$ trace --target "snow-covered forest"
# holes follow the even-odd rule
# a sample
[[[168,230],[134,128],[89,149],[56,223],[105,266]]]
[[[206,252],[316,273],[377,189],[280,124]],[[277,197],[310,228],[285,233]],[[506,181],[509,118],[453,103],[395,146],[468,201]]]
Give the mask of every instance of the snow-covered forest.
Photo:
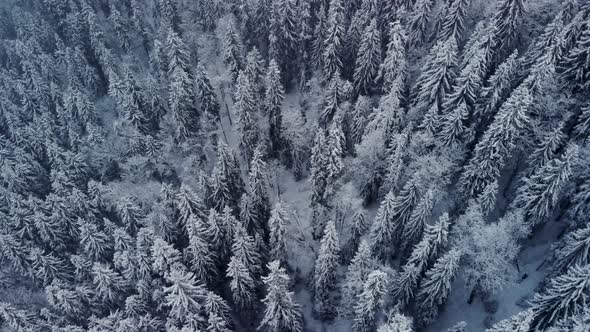
[[[446,332],[590,332],[590,57],[590,4],[585,0],[0,0],[0,332],[218,332],[241,331],[286,332]]]

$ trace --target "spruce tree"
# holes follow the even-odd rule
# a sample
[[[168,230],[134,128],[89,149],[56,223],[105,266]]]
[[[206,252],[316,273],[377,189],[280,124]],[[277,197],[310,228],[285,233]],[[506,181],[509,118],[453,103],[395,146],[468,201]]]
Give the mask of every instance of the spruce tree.
[[[370,24],[364,30],[359,49],[359,55],[356,59],[354,75],[354,82],[355,88],[358,93],[365,93],[369,91],[378,73],[379,67],[382,61],[381,58],[381,36],[379,28],[377,26],[377,19],[372,19]]]
[[[342,64],[343,40],[345,31],[344,28],[344,17],[342,0],[330,0],[328,14],[326,24],[327,25],[325,37],[323,44],[323,50],[324,74],[327,79],[331,79],[335,76],[337,77],[341,74]]]
[[[590,53],[590,28],[587,26],[578,40],[568,54],[564,57],[562,65],[562,72],[561,74],[568,84],[574,88],[583,91],[587,91],[590,86],[588,82],[590,77],[590,66],[588,63],[587,59]]]
[[[287,226],[289,222],[287,214],[281,202],[277,202],[271,212],[271,216],[269,220],[269,225],[270,237],[269,242],[271,259],[278,261],[285,262],[287,257],[286,244],[286,236]]]
[[[435,192],[432,190],[428,190],[413,210],[408,222],[403,225],[403,229],[401,235],[402,239],[402,248],[409,248],[419,241],[421,237],[427,222],[431,215],[433,206],[435,202],[434,199]]]
[[[544,218],[549,217],[552,210],[556,204],[564,187],[572,175],[571,167],[578,154],[578,147],[574,145],[569,147],[562,159],[552,159],[544,166],[540,168],[529,177],[524,179],[524,184],[519,190],[518,196],[515,201],[517,205],[523,208],[525,214],[533,225],[542,222]]]
[[[414,4],[413,9],[410,15],[408,23],[409,29],[408,28],[409,34],[408,39],[412,45],[416,46],[420,46],[426,39],[426,31],[428,26],[429,18],[432,10],[433,4],[433,0],[417,0]]]
[[[369,243],[366,241],[362,241],[349,266],[341,289],[341,296],[342,296],[339,309],[339,315],[343,317],[349,318],[353,317],[354,312],[354,308],[357,302],[357,298],[363,290],[363,286],[370,272],[372,272],[377,266],[377,262],[373,257]]]
[[[355,332],[367,332],[374,329],[376,313],[384,303],[384,297],[387,290],[388,283],[388,276],[384,271],[376,270],[369,274],[363,286],[363,292],[358,296],[358,301],[355,307],[355,311],[352,329]]]
[[[450,92],[455,76],[454,70],[457,64],[457,43],[453,37],[447,41],[439,41],[431,50],[427,60],[416,83],[416,98],[413,106],[414,110],[411,111],[416,118],[421,118],[423,113],[433,107],[441,109],[444,96]]]
[[[590,283],[590,264],[583,266],[572,266],[565,273],[554,278],[549,281],[549,285],[542,292],[535,295],[531,302],[531,307],[533,318],[531,325],[531,329],[545,329],[553,324],[560,319],[569,318],[581,312],[582,308],[586,305]]]
[[[264,105],[269,118],[269,136],[272,149],[275,155],[282,150],[284,143],[282,123],[282,111],[281,109],[284,97],[284,90],[280,80],[281,76],[280,70],[277,65],[274,59],[270,61],[266,79],[266,92]]]
[[[210,122],[212,123],[219,120],[220,116],[219,112],[220,108],[214,89],[208,77],[204,66],[200,62],[196,68],[195,75],[196,95],[196,99],[199,107],[202,113],[206,114]]]
[[[458,0],[456,1],[451,1],[447,12],[444,18],[441,29],[439,32],[439,37],[445,40],[450,38],[454,38],[459,41],[461,39],[464,28],[464,22],[466,17],[466,13],[468,8],[470,4],[470,0]]]
[[[495,324],[490,328],[485,330],[487,332],[528,332],[531,327],[531,323],[533,318],[532,311],[528,309],[517,314],[507,319],[502,320]]]
[[[334,221],[329,221],[325,229],[324,234],[321,240],[320,250],[315,264],[314,277],[314,298],[315,310],[322,319],[328,319],[334,316],[335,312],[335,306],[334,301],[329,294],[335,287],[335,276],[338,265],[340,246],[338,237]]]
[[[167,286],[163,288],[165,294],[165,305],[170,308],[169,316],[184,323],[189,317],[200,314],[204,295],[206,295],[206,291],[204,287],[198,283],[193,273],[185,271],[175,268],[166,276]]]
[[[263,159],[262,152],[259,146],[255,151],[250,166],[248,180],[249,192],[248,201],[248,205],[241,209],[241,214],[248,213],[247,209],[250,209],[251,218],[254,223],[253,225],[246,225],[264,234],[268,234],[268,220],[270,216],[270,208],[271,210],[269,194],[269,177],[267,164]],[[246,218],[243,218],[242,222],[246,223]]]
[[[258,109],[260,101],[255,99],[255,93],[252,85],[244,71],[240,71],[237,80],[237,86],[235,96],[235,102],[236,112],[238,116],[238,121],[240,137],[240,141],[239,145],[241,153],[246,161],[250,161],[252,157],[254,149],[258,143],[259,137],[259,129],[257,121],[258,114]]]
[[[503,50],[510,49],[511,44],[514,42],[521,22],[523,18],[525,10],[525,5],[523,0],[503,0],[499,5],[496,13],[492,20],[496,30],[495,35],[495,40],[498,45],[498,49]]]
[[[264,315],[258,329],[270,332],[300,332],[303,330],[302,321],[302,315],[300,307],[293,299],[294,295],[288,288],[289,278],[285,269],[281,267],[279,261],[275,260],[268,264],[268,268],[269,272],[268,276],[262,278],[267,290],[267,294],[262,301],[265,306]]]
[[[427,324],[433,321],[438,314],[438,307],[445,302],[450,292],[451,283],[455,276],[459,268],[459,262],[461,254],[458,250],[451,250],[437,261],[430,270],[426,271],[426,276],[424,281],[420,286],[417,296],[417,312],[419,312],[419,319],[422,324]]]
[[[382,202],[370,230],[371,245],[372,251],[376,256],[383,260],[389,259],[394,253],[394,244],[395,234],[400,225],[395,223],[395,212],[396,214],[395,206],[396,196],[391,192],[386,195],[386,196]]]
[[[382,79],[383,83],[382,87],[382,91],[386,92],[390,90],[394,81],[400,77],[401,77],[404,82],[407,74],[407,69],[408,63],[406,52],[406,48],[407,38],[405,30],[399,20],[395,20],[391,25],[389,33],[389,42],[387,46],[386,56],[380,67],[378,79]]]
[[[230,21],[230,24],[229,24],[225,34],[223,58],[224,62],[228,69],[233,82],[236,82],[240,71],[244,68],[244,63],[242,46],[240,37],[234,26],[233,21]]]
[[[229,284],[234,304],[238,306],[241,309],[248,310],[255,300],[255,295],[256,285],[251,272],[240,258],[235,255],[231,257],[231,258],[226,271],[226,275],[231,280]]]
[[[397,302],[401,308],[406,308],[416,295],[418,284],[421,277],[422,266],[418,266],[413,263],[407,262],[402,268],[400,272],[396,276],[394,280],[391,295]]]
[[[564,271],[573,266],[584,266],[590,264],[590,225],[586,225],[585,227],[575,230],[568,233],[560,246],[555,253],[555,269],[558,271]]]
[[[479,195],[487,185],[496,180],[499,176],[501,171],[511,154],[519,137],[522,130],[527,126],[529,121],[528,110],[532,103],[532,98],[526,86],[521,86],[515,90],[507,101],[503,105],[492,123],[476,146],[474,155],[465,168],[460,181],[462,192],[467,197],[471,197]]]

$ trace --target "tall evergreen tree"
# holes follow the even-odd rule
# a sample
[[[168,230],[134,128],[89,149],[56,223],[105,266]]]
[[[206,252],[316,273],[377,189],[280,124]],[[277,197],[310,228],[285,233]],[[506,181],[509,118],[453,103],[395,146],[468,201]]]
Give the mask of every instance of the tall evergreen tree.
[[[384,298],[388,284],[388,277],[386,273],[379,270],[375,270],[369,274],[363,286],[363,291],[359,296],[357,304],[355,307],[355,316],[352,328],[356,332],[365,332],[370,331],[374,328],[377,312],[384,302]]]
[[[464,23],[469,5],[470,5],[470,0],[459,0],[457,1],[451,1],[447,12],[442,23],[441,29],[439,32],[439,36],[443,39],[455,38],[457,41],[461,40],[462,35],[464,28]]]
[[[372,85],[376,76],[377,76],[379,67],[381,63],[381,37],[380,30],[377,26],[377,19],[372,19],[370,24],[364,30],[359,49],[359,55],[356,59],[354,75],[354,84],[358,93],[367,92]]]
[[[433,4],[433,0],[417,0],[414,4],[413,8],[408,21],[409,30],[409,37],[408,39],[412,45],[417,46],[421,45],[426,39],[426,31],[428,27],[429,19],[432,10]]]
[[[427,271],[425,280],[421,285],[417,297],[417,310],[420,320],[423,324],[427,324],[433,321],[438,314],[438,306],[444,303],[449,295],[451,283],[459,268],[460,252],[456,250],[451,250],[437,261],[431,269]]]
[[[277,65],[274,59],[270,61],[266,81],[266,92],[264,105],[269,118],[269,134],[270,140],[274,154],[278,153],[284,147],[284,137],[282,137],[282,111],[281,109],[284,97],[284,90],[280,80],[281,76],[280,70]]]
[[[230,21],[225,34],[224,47],[224,51],[223,56],[224,62],[228,69],[231,77],[234,82],[238,79],[238,77],[240,70],[244,69],[243,49],[240,36],[239,35],[235,28],[233,21]]]
[[[535,295],[531,302],[531,307],[533,318],[531,325],[531,329],[544,329],[553,324],[558,320],[564,318],[569,318],[581,312],[582,308],[586,305],[590,283],[590,265],[583,266],[573,266],[567,270],[567,272],[550,280],[548,285],[544,291]]]
[[[341,74],[342,64],[344,29],[344,10],[342,0],[330,0],[328,15],[326,24],[327,26],[323,49],[324,74],[327,79],[330,79],[335,76],[337,77]]]
[[[590,225],[586,225],[585,227],[572,231],[568,234],[567,234],[560,247],[555,251],[555,269],[558,271],[563,271],[568,269],[573,266],[584,266],[590,264]]]
[[[240,133],[240,150],[245,160],[250,162],[254,150],[258,142],[259,129],[257,124],[258,110],[260,101],[255,99],[255,93],[253,90],[253,86],[245,72],[240,71],[237,80],[237,86],[235,96],[235,102],[236,112],[238,116],[238,121]]]
[[[286,234],[288,222],[289,222],[287,214],[281,202],[275,204],[269,220],[270,240],[269,238],[270,254],[271,258],[274,260],[285,262],[287,253],[286,248]]]
[[[363,290],[363,286],[370,272],[372,272],[377,266],[377,262],[373,257],[369,243],[366,241],[362,241],[348,268],[342,287],[341,292],[342,297],[339,309],[339,315],[348,318],[353,317],[354,312],[354,308],[357,302],[357,298]]]
[[[335,306],[329,293],[335,288],[335,276],[338,263],[340,247],[338,236],[334,221],[330,221],[327,225],[325,229],[324,235],[321,240],[321,244],[319,254],[315,264],[314,277],[314,292],[315,310],[319,316],[325,319],[333,317],[335,313]]]
[[[263,277],[263,281],[267,288],[267,295],[262,301],[265,305],[264,316],[258,329],[270,332],[298,332],[303,331],[301,307],[293,300],[294,294],[288,290],[289,278],[284,268],[280,267],[280,262],[276,260],[268,264],[269,276]]]
[[[407,70],[408,62],[406,54],[406,49],[407,37],[404,28],[398,19],[391,24],[391,27],[389,33],[389,42],[387,46],[386,56],[382,64],[381,64],[378,78],[383,80],[382,90],[386,92],[390,90],[394,81],[400,77],[401,77],[403,82],[407,74]]]

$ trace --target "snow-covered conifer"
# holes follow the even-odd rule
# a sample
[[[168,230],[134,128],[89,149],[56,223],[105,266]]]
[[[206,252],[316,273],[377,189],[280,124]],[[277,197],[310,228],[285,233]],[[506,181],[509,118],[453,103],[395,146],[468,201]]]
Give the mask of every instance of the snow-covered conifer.
[[[371,331],[375,326],[375,318],[380,308],[383,304],[385,295],[389,282],[387,273],[379,270],[375,270],[369,274],[363,286],[363,292],[358,296],[358,301],[355,307],[354,319],[352,329],[356,332],[364,332]]]
[[[360,93],[367,92],[372,85],[378,73],[378,70],[381,63],[381,37],[380,30],[377,26],[377,19],[372,19],[370,24],[364,30],[359,49],[359,55],[356,60],[354,75],[354,82],[356,90]]]
[[[314,292],[315,310],[320,317],[326,319],[334,316],[335,312],[335,306],[334,302],[329,293],[334,289],[336,280],[335,276],[339,258],[340,245],[334,221],[329,221],[325,228],[324,235],[321,240],[320,250],[315,264],[314,277]]]
[[[281,81],[280,70],[274,59],[270,61],[266,79],[266,92],[264,106],[269,118],[269,136],[272,146],[272,148],[275,154],[283,148],[282,119],[282,111],[281,109],[284,97],[284,90]]]
[[[330,0],[328,14],[326,24],[327,27],[323,44],[323,50],[324,74],[326,78],[330,79],[335,76],[339,76],[342,68],[343,40],[345,31],[344,28],[344,10],[342,0]]]
[[[262,278],[267,290],[267,294],[262,301],[265,306],[264,315],[260,324],[259,329],[264,331],[273,332],[300,332],[303,330],[301,310],[299,304],[294,301],[294,293],[288,290],[289,282],[289,277],[279,261],[276,260],[268,264],[268,268],[269,272],[268,276]]]
[[[417,296],[416,304],[421,324],[427,324],[433,321],[438,314],[438,307],[445,302],[450,292],[451,283],[459,269],[459,262],[461,255],[460,251],[456,250],[451,250],[437,261],[432,268],[428,270],[424,281],[420,286]]]
[[[278,260],[284,262],[286,261],[286,237],[287,227],[289,222],[287,213],[281,202],[277,202],[271,212],[271,216],[268,223],[269,225],[270,237],[269,241],[270,251],[270,255],[273,260]]]
[[[341,291],[341,296],[342,296],[339,309],[339,315],[344,317],[351,318],[354,313],[354,308],[357,302],[358,297],[363,290],[363,286],[370,272],[372,272],[377,266],[377,261],[373,258],[370,246],[367,241],[362,241],[359,246],[357,251],[350,264],[343,283]]]

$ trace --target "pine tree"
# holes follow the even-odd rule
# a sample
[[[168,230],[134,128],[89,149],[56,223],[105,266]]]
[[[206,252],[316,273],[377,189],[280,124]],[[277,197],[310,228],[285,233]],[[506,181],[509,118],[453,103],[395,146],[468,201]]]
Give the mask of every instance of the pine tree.
[[[178,212],[178,220],[179,224],[185,228],[187,227],[189,218],[193,217],[200,220],[205,220],[206,216],[205,209],[201,199],[191,188],[184,184],[182,184],[175,198],[175,204],[177,208]]]
[[[589,105],[582,107],[582,112],[578,119],[578,123],[575,126],[574,130],[577,135],[583,138],[589,137],[590,133],[590,105]]]
[[[382,324],[377,330],[377,332],[413,332],[414,330],[413,318],[403,315],[397,308],[388,314],[387,321]]]
[[[531,329],[545,329],[553,324],[559,319],[568,318],[581,312],[582,308],[586,307],[590,282],[590,264],[583,266],[573,266],[567,270],[567,272],[550,280],[548,285],[543,292],[537,293],[531,302],[531,307],[533,318],[531,325]]]
[[[257,245],[254,238],[248,234],[246,230],[242,225],[238,225],[234,233],[232,248],[232,253],[248,270],[255,279],[258,276],[262,270],[262,261],[261,254],[257,250]]]
[[[97,293],[101,300],[107,303],[113,304],[117,302],[123,294],[125,286],[125,282],[121,275],[114,271],[109,266],[99,263],[94,263],[92,270],[92,281]]]
[[[408,24],[409,28],[409,34],[408,39],[412,45],[417,46],[421,45],[426,39],[426,31],[428,24],[433,5],[433,0],[417,0],[414,4],[412,12],[409,18]]]
[[[255,300],[255,295],[256,285],[251,272],[241,259],[235,255],[229,261],[226,273],[228,278],[230,278],[230,285],[233,301],[239,308],[248,310]]]
[[[387,46],[386,56],[382,64],[381,63],[378,79],[383,79],[382,91],[386,92],[390,90],[394,81],[400,77],[403,83],[407,74],[407,70],[408,62],[407,64],[406,46],[407,38],[405,30],[399,20],[395,20],[391,25],[389,33],[389,42]]]
[[[411,264],[419,267],[419,271],[422,272],[428,266],[430,261],[439,255],[443,248],[445,248],[448,242],[448,236],[450,223],[448,214],[444,213],[434,225],[426,225],[422,240],[413,247],[413,250],[406,264]]]
[[[217,160],[211,176],[211,194],[209,200],[217,210],[221,211],[226,205],[233,207],[237,206],[243,191],[244,184],[240,174],[239,164],[236,157],[225,143],[219,142],[217,146]]]
[[[315,26],[313,35],[312,56],[312,60],[314,68],[319,69],[324,69],[324,48],[326,37],[327,15],[323,2],[322,2],[318,10],[317,15],[317,21]]]
[[[311,152],[311,192],[312,190],[311,203],[312,206],[319,205],[325,205],[325,189],[327,185],[327,168],[328,162],[326,137],[323,129],[319,127],[315,137],[314,145]]]
[[[177,33],[170,29],[167,36],[166,46],[168,49],[169,103],[173,116],[177,126],[177,139],[182,141],[188,138],[195,137],[199,132],[201,124],[200,121],[200,112],[195,106],[193,89],[194,85],[193,78],[189,68],[189,55],[184,42]]]
[[[170,308],[169,316],[182,322],[186,321],[191,315],[198,315],[202,307],[203,296],[206,296],[206,291],[204,287],[198,283],[193,273],[174,268],[166,277],[166,281],[170,285],[163,288],[165,295],[165,305]]]
[[[424,281],[421,285],[417,297],[417,309],[420,314],[420,320],[422,324],[427,324],[433,321],[438,314],[438,306],[444,303],[449,295],[451,283],[455,276],[459,268],[459,261],[461,254],[458,250],[451,250],[437,261],[431,269],[426,272],[426,277]]]
[[[568,269],[573,266],[584,266],[590,264],[590,224],[584,227],[573,231],[567,234],[560,247],[555,251],[555,269],[558,271],[563,271]]]
[[[265,305],[264,316],[258,329],[270,332],[300,332],[303,330],[302,321],[302,315],[300,307],[293,299],[294,294],[288,290],[289,278],[285,269],[280,266],[280,261],[276,260],[268,264],[269,276],[263,277],[263,281],[267,288],[267,294],[262,301]]]
[[[570,86],[583,91],[588,89],[590,85],[588,81],[590,77],[590,66],[588,63],[587,59],[590,53],[590,28],[586,27],[581,36],[577,41],[569,53],[564,57],[562,65],[562,76]]]
[[[248,208],[251,209],[252,219],[254,224],[250,226],[263,234],[268,234],[268,220],[270,216],[270,207],[268,170],[267,165],[263,158],[261,150],[259,146],[254,152],[250,167],[248,182],[250,193],[248,197]],[[247,213],[243,208],[240,212]],[[247,222],[244,217],[241,222]]]
[[[526,86],[521,86],[515,90],[507,101],[503,105],[492,123],[476,146],[474,155],[466,167],[460,181],[462,191],[465,196],[470,197],[479,195],[484,188],[498,178],[501,170],[504,166],[511,154],[519,137],[521,131],[527,126],[529,121],[528,114],[528,109],[532,103],[532,98]]]
[[[359,49],[359,55],[356,60],[354,75],[354,82],[356,90],[358,93],[368,92],[374,81],[378,73],[379,67],[382,61],[381,58],[381,36],[380,31],[377,26],[377,19],[372,19],[370,24],[364,30]]]
[[[501,64],[500,64],[494,73],[489,79],[485,87],[482,88],[481,97],[476,110],[477,115],[482,118],[482,119],[477,122],[485,122],[491,118],[495,113],[497,108],[506,97],[516,76],[518,63],[517,59],[518,55],[518,51],[516,50]]]
[[[196,99],[201,112],[207,115],[209,122],[214,122],[219,120],[220,116],[219,114],[220,108],[215,92],[208,77],[204,66],[199,63],[196,68],[195,75],[196,95]]]
[[[457,44],[454,37],[445,42],[441,41],[434,46],[431,50],[426,63],[422,69],[421,74],[416,83],[416,95],[413,112],[415,117],[420,118],[424,112],[434,106],[438,107],[438,109],[442,109],[442,102],[445,95],[450,92],[455,75],[454,71],[457,64]]]
[[[466,17],[466,13],[468,8],[470,4],[470,0],[459,0],[455,1],[452,1],[444,18],[441,29],[439,33],[440,38],[444,40],[451,38],[454,38],[459,41],[461,39],[464,29],[464,21]]]
[[[341,295],[342,297],[339,309],[339,315],[343,317],[350,318],[354,315],[354,308],[357,302],[357,298],[363,290],[363,286],[370,272],[372,272],[377,266],[377,261],[372,256],[370,245],[367,241],[362,241],[359,246],[348,268],[341,291]]]
[[[242,51],[242,46],[240,37],[238,33],[235,29],[233,21],[230,21],[230,24],[229,24],[225,34],[224,47],[224,51],[223,56],[224,62],[228,69],[231,77],[234,82],[238,79],[239,72],[244,68],[244,63]]]
[[[396,224],[395,215],[396,212],[395,207],[395,202],[397,199],[393,192],[389,192],[385,197],[380,206],[370,230],[371,245],[372,251],[376,256],[383,260],[389,259],[393,254],[395,249],[393,245],[394,243],[395,235],[400,226],[399,224]]]
[[[328,319],[334,316],[335,312],[335,306],[330,296],[330,292],[335,288],[335,279],[336,269],[338,265],[339,254],[340,248],[338,236],[334,221],[329,221],[325,229],[324,234],[321,240],[320,250],[315,264],[314,277],[314,293],[315,311],[324,319]]]
[[[240,133],[240,150],[245,160],[250,161],[259,138],[258,136],[259,130],[257,122],[257,112],[259,105],[259,101],[255,99],[255,94],[252,88],[253,87],[244,71],[240,71],[237,80],[237,86],[235,96],[236,103],[235,101],[236,112],[238,116],[238,121]]]
[[[270,61],[266,81],[266,93],[264,105],[269,118],[269,136],[272,147],[275,154],[282,150],[284,143],[282,123],[282,113],[281,109],[284,97],[284,90],[280,81],[281,75],[280,71],[274,59]]]
[[[208,231],[207,226],[202,219],[198,219],[191,216],[188,221],[188,232],[189,242],[183,253],[184,257],[191,269],[199,280],[206,283],[212,280],[215,274],[215,263],[217,258],[209,244],[206,236]]]
[[[356,332],[366,332],[370,331],[374,328],[377,312],[384,302],[384,298],[388,284],[388,277],[386,273],[379,270],[375,270],[369,274],[366,281],[363,286],[363,292],[358,296],[358,301],[355,307],[355,315],[352,328]]]
[[[289,222],[287,214],[281,202],[277,202],[273,208],[269,222],[270,237],[269,242],[271,259],[274,260],[285,262],[287,257],[286,240],[286,229]]]
[[[335,76],[337,77],[340,75],[342,67],[343,40],[345,31],[344,28],[344,17],[342,0],[330,0],[328,15],[326,25],[327,23],[326,35],[323,44],[323,52],[324,74],[327,79],[331,79]]]
[[[531,166],[531,174],[547,164],[550,160],[555,158],[559,149],[561,149],[565,143],[566,137],[563,129],[565,124],[562,121],[553,131],[544,135],[539,143],[529,157],[529,163]]]
[[[503,0],[499,5],[498,9],[493,19],[493,23],[496,29],[495,40],[498,45],[498,49],[507,51],[515,40],[519,27],[524,15],[525,9],[524,0]]]
[[[409,248],[419,241],[422,236],[425,226],[432,213],[432,209],[434,204],[434,198],[435,192],[432,190],[428,190],[413,210],[408,222],[403,225],[402,236],[402,248]]]
[[[518,196],[515,203],[519,206],[523,208],[525,214],[530,220],[533,225],[542,222],[543,218],[549,217],[552,210],[559,198],[562,190],[572,175],[571,167],[578,154],[578,147],[574,145],[569,147],[562,159],[552,159],[544,166],[540,168],[533,174],[529,177],[524,179],[524,185],[520,188]]]
[[[410,302],[416,294],[419,279],[421,278],[421,272],[424,267],[415,265],[415,264],[408,262],[402,268],[399,274],[397,274],[394,280],[391,295],[397,302],[401,308],[405,308]]]
[[[485,330],[487,332],[528,332],[531,327],[531,322],[533,318],[532,312],[530,309],[521,312],[507,319],[501,321],[495,324],[490,328]]]

